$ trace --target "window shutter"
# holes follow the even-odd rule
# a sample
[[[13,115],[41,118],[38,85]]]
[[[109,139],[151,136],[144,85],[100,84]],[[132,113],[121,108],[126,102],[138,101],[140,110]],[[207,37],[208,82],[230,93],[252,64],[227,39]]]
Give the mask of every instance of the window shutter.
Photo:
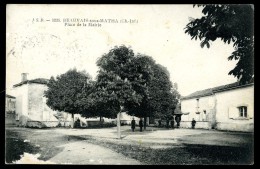
[[[239,112],[237,107],[229,107],[229,112],[228,110],[229,116],[229,118],[232,119],[239,117]]]

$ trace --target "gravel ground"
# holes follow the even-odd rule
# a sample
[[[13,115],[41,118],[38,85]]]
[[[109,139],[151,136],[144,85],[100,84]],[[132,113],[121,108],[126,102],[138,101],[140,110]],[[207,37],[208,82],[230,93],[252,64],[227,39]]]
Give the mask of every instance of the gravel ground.
[[[201,165],[244,164],[254,164],[253,133],[223,132],[208,130],[194,130],[182,129],[168,130],[148,127],[146,132],[131,132],[128,126],[124,126],[122,129],[122,139],[116,139],[116,132],[115,128],[103,129],[61,129],[57,128],[51,129],[39,129],[17,128],[6,128],[6,162],[10,163],[13,161],[18,160],[23,153],[27,152],[32,154],[37,153],[41,154],[39,158],[41,160],[48,160],[56,156],[60,153],[66,151],[62,145],[64,145],[84,140],[87,143],[98,145],[109,149],[130,159],[134,159],[141,162],[142,164],[155,165]]]

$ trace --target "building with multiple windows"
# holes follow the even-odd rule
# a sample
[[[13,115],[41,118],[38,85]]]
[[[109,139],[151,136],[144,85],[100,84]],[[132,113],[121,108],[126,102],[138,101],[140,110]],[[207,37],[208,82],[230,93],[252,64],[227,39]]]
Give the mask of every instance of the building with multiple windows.
[[[231,84],[220,86],[199,91],[197,91],[187,96],[181,98],[181,110],[183,113],[182,118],[181,127],[190,128],[192,119],[194,119],[197,121],[196,128],[215,129],[221,130],[238,131],[253,132],[254,128],[254,83],[249,83],[241,86],[238,82]]]

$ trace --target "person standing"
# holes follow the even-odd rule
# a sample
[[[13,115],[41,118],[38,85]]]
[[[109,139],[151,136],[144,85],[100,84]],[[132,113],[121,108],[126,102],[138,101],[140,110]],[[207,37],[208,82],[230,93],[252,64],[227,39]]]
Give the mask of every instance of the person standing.
[[[171,119],[171,128],[174,129],[174,119]]]
[[[191,123],[192,125],[192,129],[196,128],[195,127],[196,121],[195,122],[194,117]]]
[[[140,132],[142,132],[143,123],[142,118],[141,118],[139,122]]]
[[[179,128],[181,119],[180,116],[176,115],[175,120],[177,124],[177,128]]]
[[[135,122],[134,117],[131,122],[131,126],[132,132],[134,132],[136,123]]]

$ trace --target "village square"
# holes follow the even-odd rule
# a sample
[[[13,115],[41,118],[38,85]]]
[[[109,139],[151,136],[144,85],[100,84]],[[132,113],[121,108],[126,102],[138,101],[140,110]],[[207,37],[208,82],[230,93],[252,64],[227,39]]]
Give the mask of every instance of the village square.
[[[29,29],[14,29],[11,21],[20,19],[20,14],[24,9],[33,10],[27,6],[9,5],[6,12],[10,18],[7,22],[7,88],[5,98],[5,164],[62,164],[75,165],[79,164],[94,165],[248,165],[254,164],[254,42],[253,23],[243,19],[253,16],[253,5],[183,5],[180,9],[175,6],[136,6],[135,11],[150,11],[151,15],[166,20],[154,19],[159,23],[145,22],[144,18],[130,15],[133,22],[120,23],[106,22],[97,27],[82,28],[68,25],[78,23],[51,23],[51,15],[40,22],[30,22],[35,18],[29,18],[23,26]],[[61,11],[65,6],[48,6],[44,9],[36,5],[34,9],[55,11],[68,20],[83,20]],[[187,13],[174,20],[157,15],[155,11],[166,11],[170,13],[184,8]],[[86,6],[81,7],[77,6],[70,6],[80,12],[91,11],[97,15],[99,10],[104,11],[105,6]],[[116,13],[123,10],[118,6],[112,6],[106,9]],[[147,25],[153,26],[151,30],[144,29],[138,34],[139,28],[147,28]],[[83,17],[86,24],[92,19],[90,14],[90,18]],[[53,29],[53,34],[43,32]],[[194,19],[189,15],[193,15],[201,19]],[[188,11],[201,8],[193,13]],[[184,40],[176,40],[176,35]],[[10,13],[17,8],[17,13]],[[127,18],[129,14],[121,13]],[[161,20],[164,24],[162,28]]]

